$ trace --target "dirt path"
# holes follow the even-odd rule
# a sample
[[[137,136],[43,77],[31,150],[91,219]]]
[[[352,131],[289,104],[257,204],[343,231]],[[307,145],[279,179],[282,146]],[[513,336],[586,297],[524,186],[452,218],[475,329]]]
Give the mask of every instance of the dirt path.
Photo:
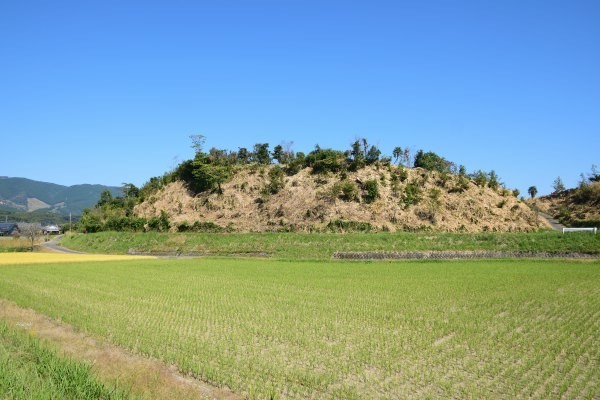
[[[146,399],[216,399],[237,400],[243,397],[228,390],[214,387],[196,379],[181,375],[174,366],[169,366],[158,360],[135,355],[113,345],[76,330],[71,326],[51,319],[30,309],[24,309],[7,300],[0,299],[0,318],[55,346],[62,353],[71,358],[82,361],[92,365],[92,371],[104,381],[108,383],[117,382],[121,388],[130,388],[132,394],[138,395]]]

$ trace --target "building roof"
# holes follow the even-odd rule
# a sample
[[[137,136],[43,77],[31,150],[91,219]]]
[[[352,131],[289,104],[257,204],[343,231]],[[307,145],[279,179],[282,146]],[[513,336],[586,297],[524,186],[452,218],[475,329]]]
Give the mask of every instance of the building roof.
[[[0,223],[0,233],[10,233],[15,230],[17,229],[18,231],[18,227],[16,223]]]

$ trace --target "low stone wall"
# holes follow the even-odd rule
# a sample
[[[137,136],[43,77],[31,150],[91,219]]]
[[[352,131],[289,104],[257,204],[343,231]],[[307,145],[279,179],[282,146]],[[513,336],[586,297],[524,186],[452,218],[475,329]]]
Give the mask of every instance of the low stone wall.
[[[130,248],[127,253],[130,255],[139,255],[161,257],[208,257],[212,256],[219,257],[260,257],[258,258],[266,257],[270,257],[271,255],[267,253],[263,252],[229,253],[220,253],[198,252],[186,252],[177,250],[169,251],[144,251]]]
[[[336,252],[333,256],[334,259],[373,260],[442,260],[465,259],[493,259],[516,258],[578,258],[591,259],[600,258],[600,254],[570,253],[572,252],[540,252],[518,251],[423,251],[401,252],[382,252],[373,251],[369,252]]]

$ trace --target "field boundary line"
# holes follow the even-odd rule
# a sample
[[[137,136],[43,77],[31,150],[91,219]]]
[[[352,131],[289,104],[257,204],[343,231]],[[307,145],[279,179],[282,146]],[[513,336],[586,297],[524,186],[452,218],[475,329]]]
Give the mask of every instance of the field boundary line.
[[[137,355],[103,340],[84,333],[67,324],[50,318],[31,309],[23,308],[10,301],[0,298],[0,318],[13,326],[24,330],[28,333],[57,348],[59,354],[91,365],[93,374],[109,384],[119,381],[120,389],[130,390],[132,394],[154,399],[212,399],[235,400],[242,399],[242,396],[228,390],[216,387],[194,378],[182,375],[175,366],[166,364],[158,359]]]
[[[466,259],[509,259],[513,258],[522,259],[555,259],[559,258],[580,259],[600,259],[600,253],[552,252],[518,251],[417,251],[397,252],[375,251],[353,252],[346,252],[338,251],[333,254],[332,259],[338,259],[361,260],[443,260]]]

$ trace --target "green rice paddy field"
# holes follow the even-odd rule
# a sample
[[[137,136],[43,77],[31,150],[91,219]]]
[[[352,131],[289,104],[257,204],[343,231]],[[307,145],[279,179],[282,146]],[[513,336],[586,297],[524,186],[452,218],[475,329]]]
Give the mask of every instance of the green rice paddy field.
[[[0,265],[0,297],[28,307],[139,354],[155,357],[176,365],[179,370],[249,398],[378,399],[431,398],[548,398],[593,399],[600,395],[600,260],[521,260],[409,262],[288,261],[264,259],[204,258]]]

